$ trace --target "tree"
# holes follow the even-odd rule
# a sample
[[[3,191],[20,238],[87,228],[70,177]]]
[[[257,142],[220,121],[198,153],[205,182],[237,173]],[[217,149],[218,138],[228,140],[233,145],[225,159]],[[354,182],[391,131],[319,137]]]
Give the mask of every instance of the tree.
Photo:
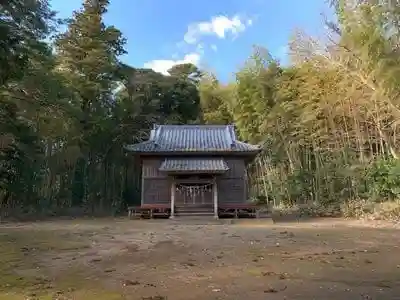
[[[74,13],[73,18],[68,27],[67,31],[59,36],[56,42],[56,46],[59,63],[58,69],[67,79],[69,88],[73,91],[76,96],[74,100],[79,108],[79,114],[75,117],[79,119],[81,133],[78,140],[81,156],[77,176],[84,179],[80,188],[83,202],[87,202],[89,194],[88,185],[89,175],[96,170],[88,170],[90,162],[96,161],[96,156],[94,144],[99,142],[99,138],[103,122],[108,117],[109,109],[113,106],[112,92],[116,85],[116,73],[119,67],[118,56],[125,53],[123,46],[125,42],[120,31],[111,26],[106,26],[103,21],[103,16],[110,1],[104,0],[93,1],[85,0],[81,10]]]
[[[281,71],[279,65],[268,53],[265,49],[260,48],[256,48],[253,55],[247,62],[246,66],[236,74],[237,89],[236,90],[236,101],[234,105],[233,115],[241,136],[246,140],[257,143],[264,139],[264,134],[262,130],[265,116],[274,104],[275,98],[275,89],[274,91],[275,82],[280,75]]]
[[[202,118],[206,124],[230,124],[233,122],[232,111],[232,102],[234,95],[232,88],[232,85],[222,86],[216,78],[216,77],[211,74],[208,76],[204,76],[201,81],[199,85],[200,100],[201,102]]]
[[[189,80],[195,83],[199,81],[202,75],[202,73],[199,69],[198,67],[193,64],[189,63],[185,63],[183,64],[176,65],[169,69],[168,72],[169,74],[174,77],[180,78],[184,80]]]
[[[30,55],[34,53],[40,53],[46,46],[42,40],[49,34],[51,27],[51,23],[54,19],[55,13],[49,9],[48,1],[39,1],[31,0],[27,1],[17,0],[12,0],[8,1],[3,1],[0,5],[1,16],[0,23],[0,86],[4,86],[9,80],[15,80],[24,76],[24,69],[28,66]]]
[[[40,183],[43,174],[41,169],[44,157],[43,137],[49,134],[45,128],[48,122],[54,121],[53,126],[57,123],[55,116],[61,113],[62,104],[58,100],[58,96],[62,95],[62,85],[58,77],[53,75],[54,58],[48,45],[43,41],[51,32],[55,14],[50,9],[47,1],[22,1],[15,0],[0,4],[2,15],[0,21],[0,34],[1,38],[0,57],[0,139],[1,143],[0,150],[0,203],[2,208],[16,206],[20,204],[31,205],[36,203],[40,194]]]
[[[276,203],[295,204],[302,203],[341,204],[349,199],[393,199],[400,196],[398,187],[400,146],[398,142],[399,94],[399,8],[390,1],[333,1],[338,21],[329,23],[328,40],[323,43],[299,31],[291,42],[291,66],[282,66],[263,47],[256,47],[244,67],[237,72],[235,80],[225,84],[212,74],[205,74],[191,63],[174,66],[167,77],[148,69],[135,68],[119,62],[119,57],[124,51],[124,39],[116,28],[104,25],[103,18],[109,1],[84,1],[82,9],[75,13],[66,31],[58,36],[55,42],[56,54],[44,40],[55,33],[56,18],[46,1],[31,0],[27,1],[13,0],[1,4],[0,34],[0,188],[1,212],[17,210],[61,214],[77,208],[93,213],[97,210],[118,212],[126,205],[140,202],[140,166],[123,151],[124,144],[146,140],[154,123],[181,124],[201,123],[212,124],[235,124],[239,139],[264,145],[263,152],[248,169],[253,196],[265,196]]]

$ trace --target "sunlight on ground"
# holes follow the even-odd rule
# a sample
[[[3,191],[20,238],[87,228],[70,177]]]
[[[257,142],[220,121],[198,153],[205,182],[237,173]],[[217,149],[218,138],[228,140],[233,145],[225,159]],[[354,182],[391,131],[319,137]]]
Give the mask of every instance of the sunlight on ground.
[[[242,299],[250,296],[252,300],[265,299],[303,299],[318,298],[341,299],[345,297],[357,297],[366,293],[375,297],[399,295],[400,279],[399,275],[400,259],[396,254],[399,231],[392,229],[357,228],[344,221],[317,221],[309,223],[273,224],[263,224],[259,222],[246,222],[229,225],[201,225],[173,224],[169,222],[157,222],[117,220],[88,221],[51,222],[4,226],[0,235],[0,300],[48,300],[52,299],[99,300],[148,299],[206,300],[211,299]]]
[[[77,251],[90,248],[90,244],[82,236],[76,235],[66,232],[30,230],[24,231],[12,230],[0,235],[0,300],[28,299],[33,299],[44,300],[57,298],[62,299],[63,294],[68,294],[75,299],[95,299],[99,300],[106,299],[123,299],[120,294],[111,293],[102,291],[100,287],[91,284],[87,286],[85,280],[81,275],[83,271],[82,268],[72,267],[62,271],[62,275],[57,275],[57,279],[52,278],[51,274],[47,274],[42,261],[44,256],[48,253],[56,253],[61,256],[66,252]]]

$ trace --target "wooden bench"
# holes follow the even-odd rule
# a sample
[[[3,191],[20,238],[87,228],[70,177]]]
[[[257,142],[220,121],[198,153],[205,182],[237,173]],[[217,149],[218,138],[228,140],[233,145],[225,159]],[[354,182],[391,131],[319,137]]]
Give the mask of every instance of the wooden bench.
[[[258,217],[257,211],[258,211],[257,206],[256,204],[248,203],[239,203],[235,204],[220,204],[218,207],[218,211],[219,215],[224,216],[230,216],[235,218],[239,218],[239,216]]]
[[[128,216],[130,219],[135,218],[152,218],[158,216],[166,217],[170,216],[171,210],[171,206],[167,204],[144,204],[140,206],[136,206],[128,207]]]

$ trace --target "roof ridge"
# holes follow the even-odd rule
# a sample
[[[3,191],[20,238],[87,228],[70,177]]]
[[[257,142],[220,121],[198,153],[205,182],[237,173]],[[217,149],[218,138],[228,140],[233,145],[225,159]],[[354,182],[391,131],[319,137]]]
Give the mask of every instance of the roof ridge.
[[[234,125],[230,124],[226,125],[206,124],[205,125],[195,124],[179,125],[175,124],[155,125],[151,131],[150,138],[147,142],[132,145],[129,147],[132,151],[141,152],[192,152],[209,152],[207,153],[228,151],[229,152],[257,152],[261,150],[259,145],[254,145],[243,142],[237,139]]]
[[[164,124],[160,125],[156,125],[155,124],[156,128],[165,127],[182,127],[180,128],[187,127],[207,127],[224,128],[228,128],[234,125],[229,124],[225,125],[211,124],[184,124],[180,125],[176,124]]]

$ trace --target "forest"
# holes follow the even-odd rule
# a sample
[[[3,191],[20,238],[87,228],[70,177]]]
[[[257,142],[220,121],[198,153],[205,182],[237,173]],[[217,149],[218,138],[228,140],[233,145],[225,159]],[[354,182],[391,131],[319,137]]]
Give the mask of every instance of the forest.
[[[290,44],[290,64],[284,66],[262,46],[256,46],[230,83],[220,83],[217,76],[190,64],[177,65],[169,71],[169,76],[124,64],[120,59],[126,40],[117,28],[105,24],[103,20],[109,0],[85,1],[69,20],[60,20],[45,0],[11,0],[0,3],[0,206],[2,217],[17,215],[115,214],[125,212],[127,205],[140,202],[139,166],[137,161],[124,151],[124,145],[146,139],[153,124],[235,124],[238,136],[241,140],[263,145],[263,152],[249,168],[252,198],[258,201],[270,201],[275,207],[297,207],[301,205],[318,209],[339,209],[345,216],[359,216],[366,213],[392,218],[400,217],[400,146],[397,128],[400,114],[400,5],[395,1],[358,0],[354,1],[337,0],[329,3],[335,11],[335,21],[326,20],[326,36],[322,41],[299,31],[294,32]],[[67,24],[65,32],[59,30],[61,24]]]

